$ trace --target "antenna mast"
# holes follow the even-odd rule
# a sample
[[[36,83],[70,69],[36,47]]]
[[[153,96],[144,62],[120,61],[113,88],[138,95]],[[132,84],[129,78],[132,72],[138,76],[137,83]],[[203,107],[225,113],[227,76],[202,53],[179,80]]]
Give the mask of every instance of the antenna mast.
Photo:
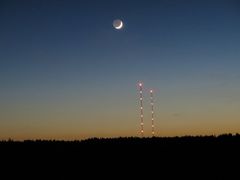
[[[154,123],[154,107],[153,94],[153,90],[150,90],[150,95],[151,109],[151,124],[152,132],[152,136],[153,138],[155,134]]]
[[[143,120],[143,84],[141,83],[138,84],[139,88],[140,100],[140,117],[141,125],[140,123],[141,127],[141,136],[143,137],[144,130],[143,125],[144,127]]]

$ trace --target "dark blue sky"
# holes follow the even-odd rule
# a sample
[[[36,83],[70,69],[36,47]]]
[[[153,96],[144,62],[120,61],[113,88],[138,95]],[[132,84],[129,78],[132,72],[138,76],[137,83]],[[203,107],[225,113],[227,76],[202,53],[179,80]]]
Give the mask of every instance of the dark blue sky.
[[[237,109],[240,104],[239,94],[240,86],[240,75],[239,71],[240,63],[240,3],[236,0],[148,0],[143,1],[135,0],[110,1],[104,0],[99,1],[95,0],[76,1],[62,0],[31,0],[15,1],[1,0],[0,8],[0,125],[4,130],[0,137],[31,138],[40,137],[71,138],[76,137],[102,136],[135,135],[138,129],[138,114],[136,84],[139,80],[143,81],[147,88],[155,88],[158,103],[156,108],[162,135],[174,135],[192,133],[215,133],[227,131],[237,131],[240,124],[237,120],[240,116]],[[125,27],[119,31],[112,27],[113,19],[122,19]],[[111,128],[106,128],[105,124],[109,124]]]

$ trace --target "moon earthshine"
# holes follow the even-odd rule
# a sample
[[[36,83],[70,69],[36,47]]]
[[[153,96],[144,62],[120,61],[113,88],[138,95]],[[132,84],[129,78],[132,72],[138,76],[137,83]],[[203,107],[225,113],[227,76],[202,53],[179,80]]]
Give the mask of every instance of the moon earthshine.
[[[123,28],[123,21],[119,19],[117,19],[113,21],[113,26],[115,29],[119,29],[118,30]]]

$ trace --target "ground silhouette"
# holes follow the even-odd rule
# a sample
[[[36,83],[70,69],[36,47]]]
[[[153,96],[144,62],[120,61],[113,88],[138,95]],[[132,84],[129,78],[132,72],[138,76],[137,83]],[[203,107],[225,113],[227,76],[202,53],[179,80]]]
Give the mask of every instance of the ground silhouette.
[[[189,176],[195,179],[201,177],[201,179],[221,179],[225,177],[229,179],[237,174],[240,160],[240,134],[224,134],[217,136],[194,136],[172,137],[164,137],[142,138],[137,137],[103,138],[95,138],[79,141],[41,140],[31,140],[19,141],[9,140],[0,142],[1,164],[4,164],[4,168],[11,169],[19,169],[20,167],[42,175],[49,173],[62,177],[65,179],[76,179],[69,176],[72,175],[79,177],[90,170],[89,178],[97,174],[99,176],[103,174],[105,175],[109,172],[121,175],[132,174],[138,175],[145,172],[152,174],[156,177],[169,177],[166,179],[179,178],[185,178]],[[193,173],[196,176],[190,176]]]

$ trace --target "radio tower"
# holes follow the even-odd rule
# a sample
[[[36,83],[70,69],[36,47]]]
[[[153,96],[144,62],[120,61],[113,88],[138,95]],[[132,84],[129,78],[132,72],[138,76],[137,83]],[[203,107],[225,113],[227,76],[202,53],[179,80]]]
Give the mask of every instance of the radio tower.
[[[150,94],[151,108],[151,124],[152,132],[152,136],[153,138],[155,134],[154,127],[154,107],[153,94],[153,90],[150,90]]]
[[[143,124],[144,126],[143,121],[143,85],[144,84],[140,83],[137,85],[139,86],[140,100],[140,113],[141,127],[141,136],[143,137],[144,130],[143,129]]]

